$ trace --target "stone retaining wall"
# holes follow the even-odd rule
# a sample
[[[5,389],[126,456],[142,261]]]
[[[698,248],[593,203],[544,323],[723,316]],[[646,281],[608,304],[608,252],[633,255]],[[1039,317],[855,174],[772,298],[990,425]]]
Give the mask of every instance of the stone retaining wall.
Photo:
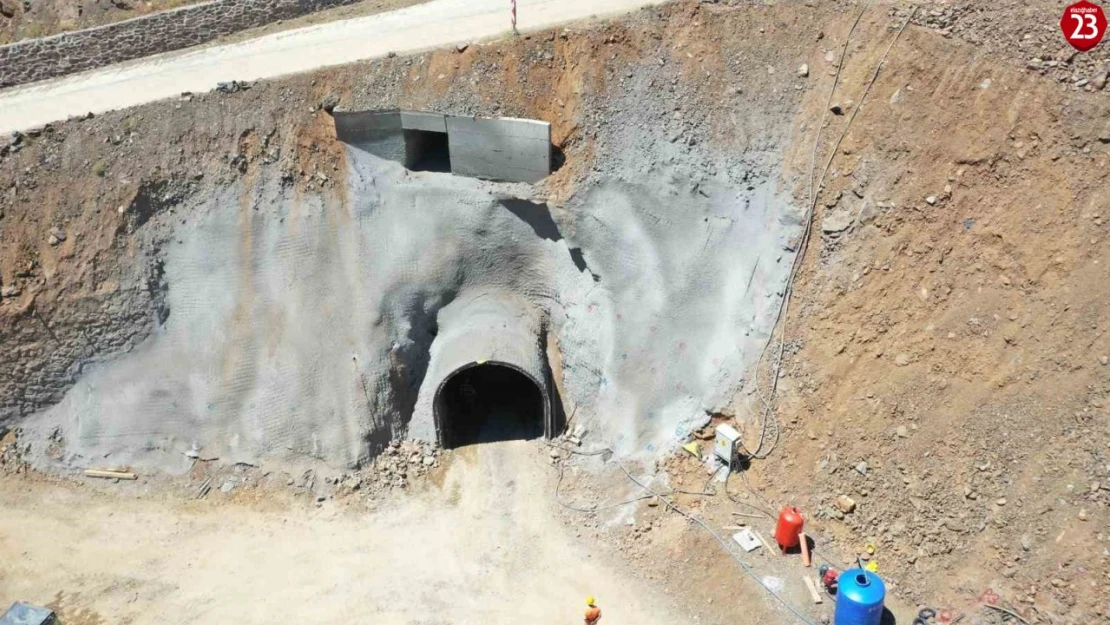
[[[99,27],[22,42],[0,47],[0,88],[43,80],[156,54],[198,45],[229,34],[337,6],[352,4],[360,0],[216,0],[204,4],[194,5]]]

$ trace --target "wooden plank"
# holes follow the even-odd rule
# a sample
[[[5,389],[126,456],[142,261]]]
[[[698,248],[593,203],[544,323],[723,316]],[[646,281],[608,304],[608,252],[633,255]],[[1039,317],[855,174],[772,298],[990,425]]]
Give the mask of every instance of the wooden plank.
[[[86,469],[84,473],[86,477],[96,478],[130,480],[136,480],[138,476],[134,473],[110,470],[94,469]]]
[[[812,562],[806,534],[804,532],[799,534],[799,538],[800,542],[804,565],[811,568]]]
[[[769,553],[774,553],[774,551],[770,545],[762,536],[759,532],[754,530],[752,530],[755,535],[765,547]]]
[[[805,585],[809,591],[811,597],[815,604],[819,604],[823,603],[823,599],[817,589],[814,580],[809,575],[805,575],[803,578]]]

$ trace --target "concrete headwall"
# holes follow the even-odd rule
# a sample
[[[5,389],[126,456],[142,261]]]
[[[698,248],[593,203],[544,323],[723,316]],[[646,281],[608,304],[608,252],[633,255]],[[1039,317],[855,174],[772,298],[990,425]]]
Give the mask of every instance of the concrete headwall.
[[[457,175],[500,181],[536,183],[546,177],[551,171],[551,128],[548,122],[527,119],[466,117],[423,112],[388,110],[384,111],[334,112],[337,139],[341,141],[380,157],[412,166],[418,155],[410,153],[414,146],[405,140],[405,131],[446,133],[449,147],[451,172]]]
[[[103,26],[0,47],[0,88],[48,79],[134,59],[202,44],[222,36],[325,9],[354,3],[359,0],[217,0],[210,2],[176,9]]]
[[[339,112],[333,113],[336,135],[339,140],[352,146],[380,157],[407,165],[405,140],[403,135],[402,116],[398,110],[385,111]]]
[[[505,118],[499,119],[489,119],[448,116],[446,121],[450,152],[452,173],[473,177],[526,182],[539,182],[551,172],[551,157],[550,124],[533,120]]]

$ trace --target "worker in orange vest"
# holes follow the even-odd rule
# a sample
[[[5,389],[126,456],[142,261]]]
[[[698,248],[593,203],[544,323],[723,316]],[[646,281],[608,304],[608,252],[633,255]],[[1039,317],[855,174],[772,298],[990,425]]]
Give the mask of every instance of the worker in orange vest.
[[[596,625],[599,621],[601,617],[601,611],[599,607],[597,607],[595,599],[593,596],[588,596],[586,602],[588,607],[585,613],[585,625]]]

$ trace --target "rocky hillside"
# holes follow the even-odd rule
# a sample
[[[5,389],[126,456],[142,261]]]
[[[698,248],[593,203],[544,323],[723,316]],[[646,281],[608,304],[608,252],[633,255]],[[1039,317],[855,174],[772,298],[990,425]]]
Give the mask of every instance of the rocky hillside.
[[[848,131],[816,199],[816,222],[785,329],[786,342],[778,406],[782,435],[777,452],[751,472],[781,500],[800,502],[852,557],[874,542],[880,567],[916,603],[964,608],[992,590],[1032,622],[1087,623],[1105,617],[1110,506],[1110,279],[1110,202],[1110,103],[1105,94],[1105,46],[1094,55],[1078,55],[1065,45],[1054,21],[1057,3],[1024,3],[1011,12],[972,7],[922,9],[916,22],[933,26],[906,30]],[[870,11],[843,59],[836,50],[811,62],[822,74],[844,70],[834,100],[845,107],[823,127],[817,173],[846,126],[893,32]],[[814,135],[828,96],[827,87],[811,91],[795,148],[798,171],[809,171]],[[838,504],[842,495],[854,501],[854,510]],[[984,27],[1002,37],[984,42]],[[803,182],[796,197],[809,197]]]
[[[1110,322],[1108,264],[1110,121],[1105,43],[1091,54],[1073,54],[1058,35],[1060,1],[924,3],[888,54],[874,86],[867,86],[909,12],[907,5],[868,7],[844,49],[860,6],[849,3],[688,2],[644,11],[611,25],[574,28],[297,76],[229,94],[210,93],[57,125],[0,144],[0,339],[15,357],[0,361],[0,395],[6,415],[26,415],[58,400],[90,353],[105,357],[131,348],[159,318],[158,266],[132,262],[158,242],[140,234],[151,214],[166,218],[166,198],[202,192],[265,167],[277,168],[302,193],[333,193],[341,161],[322,102],[352,108],[395,106],[548,119],[567,162],[544,187],[555,211],[596,166],[598,128],[632,112],[638,124],[661,124],[677,146],[727,140],[714,131],[717,114],[792,126],[793,138],[785,148],[789,165],[783,185],[792,185],[799,207],[810,204],[809,185],[834,158],[814,198],[815,222],[785,321],[782,372],[774,369],[780,342],[772,342],[753,392],[738,401],[737,419],[754,448],[771,374],[781,376],[768,440],[779,444],[747,474],[754,489],[773,506],[794,502],[805,510],[822,547],[842,562],[875,547],[873,556],[899,596],[913,603],[970,611],[993,593],[1032,623],[1089,623],[1106,617],[1110,518]],[[669,109],[649,115],[619,97],[641,71],[658,98],[670,98]],[[790,56],[783,56],[782,41],[798,42]]]

